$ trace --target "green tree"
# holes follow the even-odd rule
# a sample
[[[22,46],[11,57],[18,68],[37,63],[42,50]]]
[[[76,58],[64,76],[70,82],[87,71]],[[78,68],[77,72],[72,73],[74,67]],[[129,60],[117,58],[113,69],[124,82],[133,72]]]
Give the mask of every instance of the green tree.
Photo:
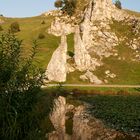
[[[122,9],[122,6],[120,0],[116,0],[115,2],[115,6],[119,9]]]
[[[61,8],[63,5],[63,1],[61,0],[56,0],[54,4],[55,7],[57,8]]]
[[[10,30],[12,33],[16,33],[20,31],[20,27],[18,22],[13,22],[10,26]]]
[[[74,14],[76,6],[76,0],[56,0],[55,5],[55,7],[60,8],[61,8],[61,10],[65,13],[66,13],[70,16],[72,16]]]
[[[24,139],[27,134],[28,136],[29,130],[33,129],[33,125],[35,130],[36,128],[37,130],[37,125],[36,116],[32,114],[31,116],[31,111],[32,111],[36,102],[37,102],[38,94],[40,92],[40,88],[43,82],[43,71],[35,66],[33,63],[33,59],[36,53],[37,42],[33,42],[32,52],[29,58],[24,58],[21,52],[21,49],[22,41],[17,39],[14,35],[10,33],[7,33],[0,36],[0,139],[5,140],[20,140]]]

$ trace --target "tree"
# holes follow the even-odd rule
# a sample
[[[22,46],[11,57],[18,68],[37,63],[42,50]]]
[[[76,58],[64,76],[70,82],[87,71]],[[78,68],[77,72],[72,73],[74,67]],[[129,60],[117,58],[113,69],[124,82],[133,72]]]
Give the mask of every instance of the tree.
[[[56,0],[55,5],[55,7],[60,8],[61,8],[61,10],[65,13],[66,13],[70,16],[72,16],[74,14],[76,6],[76,0]]]
[[[122,6],[120,0],[116,0],[115,2],[115,6],[119,9],[122,9]]]
[[[13,22],[10,26],[10,30],[12,33],[16,33],[20,31],[20,27],[18,22]]]
[[[76,6],[76,1],[74,0],[64,0],[64,7],[61,9],[64,11],[69,15],[72,16],[74,14]]]
[[[36,130],[38,127],[36,122],[36,116],[30,114],[33,109],[38,97],[38,93],[40,92],[40,88],[42,84],[43,80],[43,72],[40,68],[36,67],[33,63],[33,59],[36,53],[36,49],[37,45],[36,42],[33,43],[32,52],[30,56],[31,57],[25,58],[21,55],[21,49],[22,41],[17,39],[14,35],[10,33],[7,33],[0,36],[0,139],[9,140],[13,140],[24,139],[27,134],[29,133],[29,130],[32,130],[32,126],[34,126]]]
[[[63,1],[61,0],[56,0],[54,4],[55,7],[57,8],[61,8],[63,5]]]

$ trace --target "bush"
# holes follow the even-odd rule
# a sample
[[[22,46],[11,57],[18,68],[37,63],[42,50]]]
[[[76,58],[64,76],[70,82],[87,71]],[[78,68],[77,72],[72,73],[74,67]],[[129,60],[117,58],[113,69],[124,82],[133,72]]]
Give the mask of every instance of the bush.
[[[68,51],[67,53],[70,57],[74,57],[74,53],[72,51]]]
[[[10,30],[12,33],[16,33],[20,31],[20,27],[18,22],[13,22],[10,26]]]
[[[34,64],[33,66],[33,59],[36,53],[36,48],[37,46],[35,41],[34,44],[32,48],[32,53],[30,57],[23,60],[23,56],[21,54],[21,49],[22,41],[17,39],[14,35],[10,33],[6,33],[6,34],[0,36],[0,71],[1,69],[0,76],[0,139],[7,140],[13,140],[24,139],[26,135],[28,135],[30,131],[34,129],[36,131],[38,127],[38,124],[36,120],[37,119],[35,113],[31,113],[35,107],[35,103],[37,102],[38,94],[40,92],[40,88],[42,84],[43,78],[43,71],[35,66]]]
[[[3,31],[3,29],[1,25],[0,27],[0,31]]]
[[[61,8],[63,5],[63,1],[61,0],[56,0],[54,4],[55,7],[57,8]]]
[[[116,0],[115,2],[115,6],[119,9],[123,9],[122,8],[120,0]]]
[[[42,33],[41,32],[38,36],[38,39],[44,39],[45,37],[46,36]]]
[[[76,0],[64,0],[65,5],[64,6],[62,9],[64,11],[70,16],[72,16],[74,14],[76,6]]]
[[[61,10],[65,13],[66,13],[70,16],[72,16],[74,14],[76,7],[76,0],[56,0],[55,4],[54,4],[56,8],[63,8]]]
[[[45,23],[44,19],[41,23],[41,24],[45,24]]]

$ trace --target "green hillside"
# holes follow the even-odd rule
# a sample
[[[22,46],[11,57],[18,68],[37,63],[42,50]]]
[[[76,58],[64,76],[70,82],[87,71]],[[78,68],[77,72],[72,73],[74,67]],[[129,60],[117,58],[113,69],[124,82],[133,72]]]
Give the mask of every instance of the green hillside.
[[[36,57],[37,64],[41,67],[45,69],[54,51],[58,46],[60,42],[60,37],[56,37],[47,33],[47,29],[50,27],[52,20],[53,22],[54,17],[50,16],[44,17],[46,16],[42,15],[40,16],[28,18],[4,18],[5,23],[1,25],[4,30],[0,32],[1,33],[8,31],[9,28],[12,22],[18,22],[20,26],[20,32],[16,33],[17,37],[19,37],[22,41],[23,39],[23,53],[25,57],[30,54],[30,52],[33,40],[37,40],[38,42],[38,53]],[[105,76],[104,71],[108,69],[110,70],[118,76],[114,79],[108,79],[110,84],[112,83],[115,84],[140,84],[140,62],[133,62],[129,59],[132,57],[133,51],[125,45],[125,42],[116,46],[120,56],[123,56],[127,59],[123,60],[118,60],[117,58],[113,57],[106,58],[104,61],[105,65],[97,69],[94,73],[102,80],[106,77]],[[128,39],[132,38],[136,38],[131,33],[131,27],[130,27],[126,25],[126,26],[121,23],[114,22],[111,26],[112,29],[118,36],[127,34],[128,35]],[[75,72],[68,74],[67,81],[67,83],[84,83],[79,79],[79,75],[83,74],[79,71],[75,71]],[[73,51],[73,34],[69,35],[68,36],[68,44],[69,50]],[[137,16],[140,16],[140,14],[139,13],[127,10],[130,13]],[[38,37],[40,33],[45,35],[45,38],[41,39],[38,39]],[[42,24],[43,21],[45,21],[45,24]]]
[[[53,17],[49,16],[47,18],[43,16],[36,16],[38,17],[24,18],[5,18],[5,23],[1,25],[4,30],[5,31],[1,31],[4,32],[8,31],[11,24],[11,23],[16,22],[18,22],[20,26],[20,32],[16,33],[17,37],[23,40],[24,47],[23,48],[23,53],[25,54],[25,58],[28,54],[30,54],[31,47],[34,39],[38,41],[38,53],[36,57],[36,59],[39,63],[37,64],[44,68],[46,67],[49,60],[53,52],[57,47],[59,43],[59,38],[56,37],[47,33],[47,30],[51,23],[53,19]],[[41,33],[45,35],[45,38],[43,39],[38,39],[38,37],[40,33]],[[45,20],[45,24],[41,24],[43,20],[44,22]]]

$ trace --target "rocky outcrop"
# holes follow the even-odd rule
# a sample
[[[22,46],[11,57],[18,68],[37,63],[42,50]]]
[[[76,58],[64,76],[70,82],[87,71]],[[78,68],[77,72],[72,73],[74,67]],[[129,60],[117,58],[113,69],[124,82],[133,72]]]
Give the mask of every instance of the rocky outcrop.
[[[70,23],[66,23],[61,19],[58,17],[57,16],[53,22],[52,22],[51,26],[48,31],[49,34],[52,34],[56,36],[60,36],[64,33],[67,35],[73,32],[74,32],[74,28]]]
[[[61,42],[59,46],[55,51],[53,54],[51,59],[49,63],[45,74],[49,81],[65,82],[66,81],[67,65],[66,67],[67,63],[66,65],[67,55],[67,42],[66,35],[62,35],[61,40]]]
[[[85,74],[80,76],[80,79],[84,81],[89,80],[91,84],[92,83],[97,84],[102,84],[103,82],[102,81],[98,79],[99,78],[92,73],[93,72],[87,71]]]
[[[112,2],[112,0],[90,0],[90,1],[89,5],[85,11],[85,17],[91,21],[102,21],[106,22],[107,20],[107,22],[112,20],[113,19],[118,20],[116,21],[121,21],[125,19],[130,17],[129,13],[128,15],[124,10],[121,10],[117,8],[116,7]]]
[[[105,70],[106,78],[113,78],[111,79],[116,78],[116,74],[110,72],[110,70],[106,70],[106,72]]]
[[[65,68],[66,60],[64,60],[65,53],[61,51],[60,46],[53,55],[52,59],[48,66],[48,78],[51,80],[64,82],[66,79],[66,73],[74,72],[75,70],[84,71],[94,71],[98,67],[103,65],[103,59],[107,57],[114,56],[118,56],[120,59],[116,46],[123,42],[117,33],[113,32],[111,28],[110,24],[112,24],[114,20],[121,21],[127,23],[131,23],[132,28],[132,32],[137,36],[139,36],[140,22],[138,18],[129,14],[125,10],[121,10],[115,7],[111,0],[84,0],[85,3],[83,7],[84,11],[78,11],[81,9],[76,9],[76,13],[78,13],[78,19],[75,14],[74,16],[70,17],[66,15],[61,12],[57,12],[57,15],[51,25],[51,26],[47,32],[56,36],[61,36],[64,34],[68,35],[69,34],[74,33],[74,65],[68,64]],[[135,51],[135,60],[140,60],[139,49],[139,41],[133,39],[127,42],[129,47]],[[93,78],[88,78],[84,74],[80,77],[83,79],[88,79],[93,83],[96,81],[90,80],[96,77],[90,76]],[[83,0],[79,0],[78,4],[82,4]],[[55,75],[60,74],[60,77]],[[59,54],[64,56],[58,56]],[[53,71],[55,72],[50,72]]]
[[[77,68],[78,69],[82,71],[86,70],[87,68],[88,70],[91,65],[91,58],[87,51],[88,50],[86,50],[81,38],[80,33],[79,27],[78,25],[75,29],[74,44],[74,51],[75,53],[74,58]]]

